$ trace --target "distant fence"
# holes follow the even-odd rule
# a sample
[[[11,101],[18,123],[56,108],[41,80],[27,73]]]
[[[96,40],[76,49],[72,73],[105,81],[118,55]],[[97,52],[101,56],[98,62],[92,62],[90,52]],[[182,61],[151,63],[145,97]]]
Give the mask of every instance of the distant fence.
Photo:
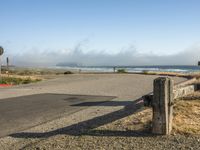
[[[191,79],[180,83],[176,85],[174,85],[174,81],[170,78],[166,77],[160,77],[154,80],[154,86],[153,93],[143,96],[145,106],[151,106],[153,109],[152,128],[152,133],[157,134],[162,134],[166,135],[171,133],[172,128],[173,112],[173,108],[174,100],[183,97],[196,91],[200,89],[200,87],[198,83],[196,78]]]

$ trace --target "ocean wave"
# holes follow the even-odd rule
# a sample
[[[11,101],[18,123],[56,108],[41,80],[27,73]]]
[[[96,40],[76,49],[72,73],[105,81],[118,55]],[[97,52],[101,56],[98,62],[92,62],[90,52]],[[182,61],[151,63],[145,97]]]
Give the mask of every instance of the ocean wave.
[[[191,72],[200,71],[200,68],[196,66],[165,66],[157,66],[153,67],[145,66],[143,67],[115,67],[115,70],[121,69],[125,69],[128,72],[136,73],[140,73],[145,71],[158,72],[180,72],[184,73]],[[58,68],[63,69],[76,70],[80,70],[84,72],[90,72],[88,71],[95,72],[113,72],[114,70],[114,66],[104,67],[69,67],[65,66],[67,67],[55,67]]]

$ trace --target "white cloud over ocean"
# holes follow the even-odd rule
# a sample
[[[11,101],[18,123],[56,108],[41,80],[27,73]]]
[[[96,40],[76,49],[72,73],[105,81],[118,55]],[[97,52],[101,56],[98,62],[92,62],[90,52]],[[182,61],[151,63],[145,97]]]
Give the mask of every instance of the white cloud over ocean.
[[[114,54],[110,54],[104,51],[94,51],[90,50],[85,51],[83,46],[79,43],[73,49],[51,50],[52,51],[46,50],[40,50],[36,48],[33,48],[28,51],[18,54],[12,54],[8,52],[7,54],[10,58],[13,65],[22,66],[36,66],[36,67],[40,66],[44,67],[45,66],[54,66],[59,63],[76,63],[89,66],[116,65],[196,65],[200,58],[200,45],[198,44],[192,46],[186,49],[181,52],[168,55],[162,55],[150,53],[140,53],[137,49],[132,46],[119,52]]]

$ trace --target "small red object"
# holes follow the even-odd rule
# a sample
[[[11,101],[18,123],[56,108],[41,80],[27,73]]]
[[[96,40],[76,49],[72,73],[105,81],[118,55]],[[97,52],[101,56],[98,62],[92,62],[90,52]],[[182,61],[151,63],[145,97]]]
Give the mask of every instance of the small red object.
[[[0,84],[0,87],[6,87],[13,86],[11,84]]]

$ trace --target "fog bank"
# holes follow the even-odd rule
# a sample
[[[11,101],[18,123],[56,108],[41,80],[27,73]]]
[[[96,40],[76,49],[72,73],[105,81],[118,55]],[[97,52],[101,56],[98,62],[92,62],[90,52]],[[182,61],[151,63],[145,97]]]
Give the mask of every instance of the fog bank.
[[[165,55],[145,53],[141,53],[134,48],[130,48],[122,51],[115,54],[109,54],[105,52],[101,52],[87,51],[86,53],[80,44],[73,49],[56,50],[48,51],[42,51],[35,48],[29,51],[27,51],[21,54],[7,54],[10,58],[13,65],[22,66],[33,66],[38,67],[45,66],[54,66],[59,63],[71,63],[71,62],[88,66],[104,66],[121,65],[119,66],[128,65],[196,65],[200,58],[200,46],[198,45],[188,48],[181,52],[170,55]]]

